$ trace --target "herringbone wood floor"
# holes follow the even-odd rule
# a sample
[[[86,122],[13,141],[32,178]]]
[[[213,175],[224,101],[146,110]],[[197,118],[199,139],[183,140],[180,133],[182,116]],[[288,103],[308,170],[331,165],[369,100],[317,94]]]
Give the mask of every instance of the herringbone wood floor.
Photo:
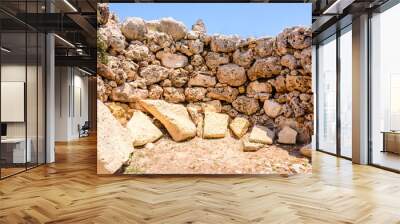
[[[57,145],[57,163],[43,166],[19,175],[0,181],[0,223],[153,223],[289,223],[370,223],[375,224],[400,223],[400,175],[384,171],[373,167],[353,165],[348,161],[320,153],[315,153],[313,158],[314,174],[309,176],[294,176],[289,178],[276,176],[204,176],[166,177],[96,176],[96,147],[94,138],[87,138],[81,141]]]

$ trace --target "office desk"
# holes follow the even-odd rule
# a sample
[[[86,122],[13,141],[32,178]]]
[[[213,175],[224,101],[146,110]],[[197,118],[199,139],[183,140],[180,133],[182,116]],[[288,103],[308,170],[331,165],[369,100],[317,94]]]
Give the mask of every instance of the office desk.
[[[381,152],[390,152],[398,154],[400,154],[400,132],[398,131],[384,131],[383,134],[383,151]]]
[[[25,138],[8,138],[4,139],[1,139],[1,147],[2,153],[1,151],[2,159],[6,159],[6,163],[16,163],[14,164],[20,163],[31,162],[31,145],[32,143],[30,138],[27,138],[27,142],[26,153],[25,152]]]

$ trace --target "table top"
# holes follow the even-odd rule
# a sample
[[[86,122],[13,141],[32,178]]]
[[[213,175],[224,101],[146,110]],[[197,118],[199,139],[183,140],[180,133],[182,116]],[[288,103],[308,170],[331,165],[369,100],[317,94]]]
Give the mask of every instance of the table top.
[[[1,143],[20,143],[25,141],[25,138],[4,138],[6,139],[1,139]],[[29,142],[29,139],[28,140]]]
[[[385,133],[390,134],[400,134],[400,131],[396,130],[397,131],[392,130],[394,131],[390,130],[392,131],[381,131],[381,133],[387,134]]]

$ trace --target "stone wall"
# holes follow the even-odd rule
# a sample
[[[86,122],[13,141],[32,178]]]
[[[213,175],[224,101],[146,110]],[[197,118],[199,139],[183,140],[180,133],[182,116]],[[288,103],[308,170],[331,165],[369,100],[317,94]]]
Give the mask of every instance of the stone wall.
[[[199,19],[189,31],[182,23],[171,18],[163,18],[159,20],[145,21],[140,18],[132,17],[123,22],[119,22],[115,15],[110,14],[107,7],[100,4],[99,12],[97,81],[98,98],[106,104],[122,124],[126,124],[135,110],[143,110],[137,102],[142,99],[161,99],[171,103],[182,104],[186,106],[203,108],[212,107],[214,111],[228,114],[231,118],[246,117],[252,125],[261,125],[278,132],[288,126],[297,131],[297,143],[310,143],[313,128],[313,98],[311,88],[311,31],[309,27],[291,27],[285,29],[275,37],[248,38],[244,39],[234,35],[207,34],[205,24]]]

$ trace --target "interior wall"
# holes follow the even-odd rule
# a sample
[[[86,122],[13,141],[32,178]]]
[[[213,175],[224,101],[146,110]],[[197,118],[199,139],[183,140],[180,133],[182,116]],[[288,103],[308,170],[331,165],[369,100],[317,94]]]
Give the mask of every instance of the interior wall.
[[[55,138],[56,141],[68,141],[79,138],[78,125],[82,126],[86,120],[88,122],[88,78],[81,72],[77,69],[72,67],[56,67],[55,100],[55,123],[56,127]]]

